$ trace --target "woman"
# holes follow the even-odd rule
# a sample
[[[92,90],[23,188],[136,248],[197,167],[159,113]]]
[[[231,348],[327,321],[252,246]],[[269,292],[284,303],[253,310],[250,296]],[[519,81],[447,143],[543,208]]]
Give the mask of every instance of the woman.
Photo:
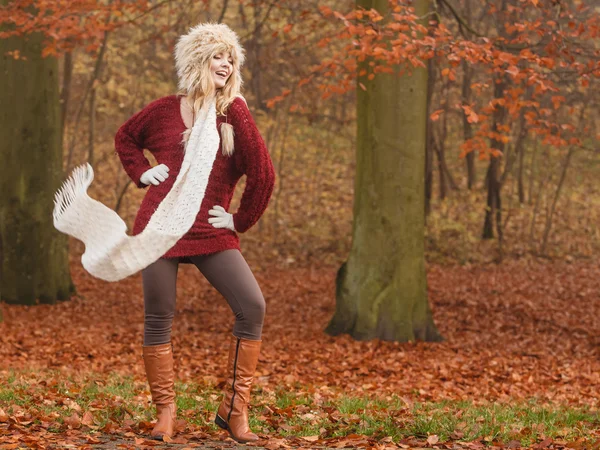
[[[144,364],[158,418],[151,435],[158,440],[175,433],[176,414],[171,329],[175,308],[176,279],[179,262],[192,263],[226,299],[236,317],[229,349],[228,379],[223,400],[214,420],[238,442],[248,442],[259,438],[249,430],[247,412],[253,375],[258,361],[265,308],[263,295],[250,269],[240,252],[238,232],[243,233],[256,223],[266,209],[274,184],[274,170],[269,154],[244,100],[240,95],[241,79],[240,69],[244,59],[244,53],[235,33],[224,24],[200,24],[181,37],[174,48],[180,93],[153,101],[121,126],[115,137],[115,147],[125,170],[138,187],[148,189],[135,220],[133,235],[142,233],[158,207],[172,190],[189,147],[193,127],[211,100],[216,108],[216,127],[220,136],[218,151],[205,162],[187,183],[198,183],[205,191],[192,227],[160,258],[142,270],[145,318],[143,348]],[[239,208],[235,214],[227,213],[237,181],[245,174],[247,178]],[[143,154],[144,148],[152,152],[159,164],[152,168]],[[179,209],[173,207],[171,214],[176,214]]]

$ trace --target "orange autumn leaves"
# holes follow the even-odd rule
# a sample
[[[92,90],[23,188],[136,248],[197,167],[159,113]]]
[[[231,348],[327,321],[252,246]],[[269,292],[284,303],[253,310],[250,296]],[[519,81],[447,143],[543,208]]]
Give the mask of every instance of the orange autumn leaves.
[[[71,0],[67,2],[60,0],[10,0],[6,5],[0,6],[0,25],[6,25],[0,33],[0,39],[40,32],[44,35],[45,40],[42,52],[43,57],[58,56],[65,51],[69,51],[76,47],[81,47],[87,52],[95,52],[100,46],[105,32],[109,32],[120,26],[131,21],[147,12],[151,6],[149,2],[138,0],[113,0],[106,2],[95,0]],[[13,55],[17,60],[18,54]]]
[[[584,2],[573,3],[531,0],[511,3],[505,11],[493,2],[478,3],[444,0],[438,3],[439,8],[424,17],[417,16],[411,7],[400,1],[392,1],[384,17],[380,11],[356,8],[347,12],[336,11],[326,5],[319,8],[324,18],[340,26],[334,37],[330,33],[318,42],[318,47],[342,48],[311,68],[311,75],[298,83],[298,87],[311,82],[321,91],[323,99],[357,88],[367,89],[363,80],[373,80],[380,73],[391,73],[394,67],[407,74],[433,59],[433,76],[438,84],[459,89],[463,79],[463,67],[465,63],[476,72],[470,88],[477,97],[476,101],[462,98],[438,98],[432,109],[431,120],[438,120],[443,112],[453,110],[465,115],[468,122],[474,125],[474,135],[461,146],[462,155],[475,150],[482,158],[501,155],[493,146],[494,142],[507,142],[512,139],[519,116],[524,114],[527,133],[544,144],[561,148],[584,145],[578,133],[579,122],[588,118],[578,114],[591,87],[596,85],[600,76],[600,51],[594,43],[600,31],[600,13]],[[477,21],[464,19],[465,11],[470,8],[482,19]],[[494,113],[500,110],[507,116],[503,123],[493,123]],[[358,71],[357,62],[369,59],[369,69]],[[506,87],[499,97],[494,91],[496,83],[503,83]],[[276,97],[269,103],[271,107],[288,96],[288,92]]]

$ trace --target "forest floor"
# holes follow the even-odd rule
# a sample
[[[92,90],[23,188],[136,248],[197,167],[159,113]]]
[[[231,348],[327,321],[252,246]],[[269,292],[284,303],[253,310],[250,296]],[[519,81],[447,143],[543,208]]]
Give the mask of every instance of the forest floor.
[[[428,289],[435,322],[445,341],[438,343],[357,342],[346,336],[331,337],[323,332],[334,311],[336,267],[282,268],[275,265],[254,271],[268,303],[263,345],[252,401],[252,427],[261,437],[259,448],[519,448],[600,448],[599,388],[600,384],[600,266],[594,261],[557,261],[522,259],[495,265],[428,265]],[[146,439],[153,417],[141,357],[143,318],[140,274],[115,284],[93,278],[74,261],[72,271],[78,295],[58,305],[18,306],[3,304],[4,322],[0,326],[0,448],[157,448],[157,442]],[[211,423],[225,377],[225,365],[232,318],[225,302],[192,266],[184,265],[179,271],[177,311],[173,334],[176,363],[178,403],[183,430],[169,448],[239,448]]]

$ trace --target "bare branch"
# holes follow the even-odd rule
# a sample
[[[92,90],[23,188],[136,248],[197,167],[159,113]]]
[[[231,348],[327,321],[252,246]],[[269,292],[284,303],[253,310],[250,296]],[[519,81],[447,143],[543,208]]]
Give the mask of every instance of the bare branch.
[[[463,27],[471,33],[478,37],[485,37],[484,35],[478,32],[471,27],[458,13],[452,4],[447,0],[440,0],[440,2],[447,6],[450,11],[457,21],[458,21],[461,34],[465,35],[462,29]]]
[[[222,9],[218,19],[217,18],[217,23],[221,23],[223,20],[226,13],[229,1],[230,0],[224,0]]]

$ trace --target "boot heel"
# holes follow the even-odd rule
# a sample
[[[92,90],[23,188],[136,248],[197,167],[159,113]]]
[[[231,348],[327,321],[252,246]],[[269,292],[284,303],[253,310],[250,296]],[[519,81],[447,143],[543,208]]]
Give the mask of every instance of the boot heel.
[[[226,422],[218,415],[216,415],[215,420],[216,425],[225,430],[229,431],[229,428],[227,422]]]

